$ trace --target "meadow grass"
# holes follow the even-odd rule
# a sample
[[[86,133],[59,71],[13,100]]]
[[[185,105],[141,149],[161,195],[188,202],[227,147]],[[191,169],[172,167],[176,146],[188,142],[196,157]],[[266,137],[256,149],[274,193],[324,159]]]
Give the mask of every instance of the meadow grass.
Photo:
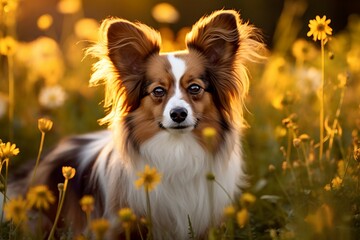
[[[244,152],[250,184],[224,211],[222,225],[210,227],[208,239],[358,239],[360,235],[360,107],[359,103],[360,79],[360,16],[350,16],[346,31],[335,33],[329,31],[331,23],[325,18],[316,18],[309,22],[309,38],[298,38],[299,28],[286,27],[288,23],[299,21],[298,13],[286,12],[281,15],[268,61],[263,66],[251,66],[252,85],[246,105],[249,110],[245,117],[250,127],[244,131]],[[66,19],[61,36],[55,36],[48,16],[42,16],[38,23],[45,36],[30,42],[18,42],[14,36],[14,26],[8,21],[17,10],[15,5],[8,5],[8,10],[0,15],[1,22],[0,45],[0,64],[1,70],[0,99],[0,189],[4,197],[1,212],[7,212],[5,217],[1,214],[0,239],[40,239],[47,235],[50,240],[56,233],[64,239],[103,239],[111,224],[108,219],[92,219],[93,199],[89,196],[79,203],[87,219],[88,231],[79,237],[71,234],[71,226],[61,230],[54,227],[51,232],[45,233],[40,230],[30,230],[27,226],[29,219],[29,203],[41,211],[57,196],[59,200],[57,219],[61,211],[61,204],[66,196],[66,187],[75,172],[67,168],[63,169],[64,183],[59,184],[59,193],[49,193],[45,187],[32,186],[33,193],[11,200],[6,197],[8,176],[29,158],[35,158],[33,180],[43,151],[53,145],[63,136],[100,129],[96,122],[103,114],[100,104],[103,96],[101,89],[89,88],[87,82],[92,62],[89,58],[82,61],[82,49],[88,46],[85,40],[96,40],[96,21],[82,18],[81,9],[63,15]],[[147,219],[134,215],[131,209],[119,209],[119,224],[127,231],[126,238],[130,239],[129,231],[146,226],[150,234],[142,239],[151,238],[152,227],[151,218],[151,204],[148,197]],[[156,170],[148,168],[140,175],[137,184],[147,195],[161,179]],[[193,231],[191,219],[188,219],[189,239],[197,239],[197,233]],[[208,173],[209,190],[217,183],[216,176]],[[167,40],[166,50],[172,50],[180,44]],[[55,126],[41,120],[44,116],[51,119]],[[77,24],[81,26],[75,32],[69,27]]]

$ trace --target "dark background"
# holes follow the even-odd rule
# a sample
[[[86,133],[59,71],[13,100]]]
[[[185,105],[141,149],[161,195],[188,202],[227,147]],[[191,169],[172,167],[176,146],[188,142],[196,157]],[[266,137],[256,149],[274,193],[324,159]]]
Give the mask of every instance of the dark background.
[[[185,26],[190,26],[196,22],[200,17],[213,11],[221,8],[238,10],[241,14],[243,19],[261,28],[264,34],[266,43],[271,47],[273,40],[273,36],[276,25],[284,5],[284,0],[170,0],[166,1],[151,0],[83,0],[84,17],[94,18],[100,21],[109,16],[115,16],[143,22],[155,28],[161,27],[161,25],[155,21],[151,14],[152,7],[158,3],[163,2],[167,2],[173,5],[180,13],[180,20],[175,24],[169,25],[175,32]],[[306,37],[306,32],[309,30],[307,25],[310,19],[314,19],[316,15],[325,15],[332,20],[331,25],[335,34],[344,29],[347,23],[348,16],[352,14],[360,14],[360,0],[285,0],[305,4],[306,9],[300,20],[302,24],[298,37]],[[63,15],[57,12],[56,7],[57,0],[22,0],[20,4],[17,27],[18,39],[25,41],[29,41],[34,39],[42,34],[36,26],[36,19],[43,14],[48,13],[52,15],[54,19],[54,26],[60,31],[63,18]]]

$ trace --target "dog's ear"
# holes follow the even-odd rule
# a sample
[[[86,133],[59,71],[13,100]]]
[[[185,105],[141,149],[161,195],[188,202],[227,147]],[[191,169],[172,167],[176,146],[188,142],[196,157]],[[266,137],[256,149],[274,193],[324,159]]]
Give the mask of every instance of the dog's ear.
[[[265,58],[263,55],[265,48],[258,30],[247,23],[243,23],[238,12],[231,10],[219,10],[199,20],[193,27],[191,31],[186,37],[186,44],[189,51],[193,51],[201,54],[204,58],[206,65],[206,74],[210,84],[210,89],[213,93],[215,103],[217,107],[228,122],[235,122],[240,126],[243,120],[242,115],[242,111],[244,100],[249,88],[249,78],[246,66],[247,62],[257,62]]]
[[[231,10],[221,10],[199,20],[193,27],[191,31],[186,38],[186,44],[188,48],[197,50],[204,54],[210,63],[211,64],[227,64],[234,59],[236,53],[239,47],[239,42],[240,38],[239,34],[238,25],[240,21],[238,13]]]
[[[140,74],[143,70],[144,63],[149,56],[160,51],[160,36],[156,31],[145,25],[140,23],[134,23],[121,19],[110,23],[112,24],[108,27],[107,36],[107,44],[109,57],[120,74],[121,76],[125,75]]]
[[[107,90],[110,94],[113,107],[118,104],[125,112],[132,111],[138,107],[143,93],[143,86],[146,67],[146,62],[149,57],[154,54],[159,54],[161,41],[160,34],[151,28],[144,24],[138,23],[134,23],[121,19],[114,20],[111,20],[103,25],[107,26],[107,54],[112,64],[117,75],[116,79],[113,78],[108,82],[107,87],[112,89]],[[125,96],[122,103],[119,102],[119,97],[123,95]]]

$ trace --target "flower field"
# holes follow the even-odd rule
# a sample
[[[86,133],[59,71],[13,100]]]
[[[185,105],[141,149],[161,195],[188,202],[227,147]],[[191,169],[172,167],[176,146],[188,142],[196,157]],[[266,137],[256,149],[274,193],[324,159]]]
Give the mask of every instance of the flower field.
[[[303,23],[308,29],[307,36],[299,37],[297,30],[288,25],[294,21],[295,15],[283,13],[279,18],[273,44],[264,63],[250,66],[251,84],[245,115],[248,126],[243,133],[243,148],[250,184],[231,205],[224,209],[224,223],[209,231],[208,239],[360,239],[360,15],[350,15],[346,29],[339,32],[332,31],[331,24],[337,20],[320,15]],[[33,161],[35,177],[37,166],[43,155],[63,137],[103,129],[96,121],[104,116],[103,101],[103,89],[89,86],[88,81],[90,76],[93,59],[84,57],[84,50],[97,39],[98,21],[84,16],[80,1],[61,0],[57,6],[58,12],[64,16],[62,32],[55,32],[53,24],[54,20],[50,14],[41,15],[36,24],[44,35],[28,43],[16,39],[16,14],[19,2],[15,0],[1,1],[0,22],[0,190],[3,194],[0,224],[0,239],[41,239],[49,235],[48,240],[57,235],[64,239],[103,239],[111,223],[106,219],[93,219],[91,215],[94,205],[93,196],[84,196],[79,205],[87,219],[89,230],[81,236],[74,236],[69,229],[61,230],[53,228],[51,232],[28,228],[29,208],[45,210],[58,199],[58,212],[61,212],[61,203],[66,196],[66,189],[77,170],[64,165],[63,170],[64,182],[59,183],[59,192],[50,192],[46,186],[33,186],[26,196],[10,200],[6,198],[9,177],[22,165]],[[139,224],[145,225],[151,235],[151,208],[148,204],[149,216],[145,219],[135,216],[130,209],[119,209],[119,224],[125,229],[127,239],[131,239],[129,230]],[[135,183],[139,190],[148,193],[161,181],[161,174],[147,165]],[[181,49],[187,28],[181,29],[173,39],[169,28],[158,30],[163,34],[163,51]],[[189,220],[189,239],[197,239]],[[203,176],[216,183],[216,176]]]

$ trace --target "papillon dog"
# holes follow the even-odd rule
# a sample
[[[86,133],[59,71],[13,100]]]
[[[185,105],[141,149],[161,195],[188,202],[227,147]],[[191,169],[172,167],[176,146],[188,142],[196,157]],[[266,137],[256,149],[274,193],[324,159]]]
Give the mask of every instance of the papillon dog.
[[[63,141],[42,160],[37,172],[35,185],[46,184],[56,193],[58,183],[63,182],[61,166],[73,166],[76,170],[75,178],[70,180],[62,212],[62,219],[76,232],[82,232],[86,227],[86,216],[81,210],[78,200],[85,195],[92,195],[95,199],[95,208],[92,216],[116,220],[118,210],[125,207],[131,208],[138,218],[147,216],[147,204],[145,192],[133,185],[146,165],[155,168],[161,175],[161,181],[149,194],[151,206],[154,239],[187,239],[190,221],[194,232],[200,238],[206,236],[210,227],[220,224],[224,207],[231,204],[246,182],[242,153],[241,138],[244,121],[243,117],[244,99],[249,89],[249,80],[247,64],[263,58],[264,45],[257,29],[251,25],[242,21],[238,12],[231,10],[220,10],[200,19],[186,36],[186,49],[182,51],[165,53],[160,52],[161,36],[157,31],[141,23],[135,23],[119,18],[110,18],[103,21],[100,27],[98,42],[86,50],[86,54],[96,58],[97,62],[93,66],[93,73],[90,80],[91,85],[103,84],[105,88],[105,97],[104,104],[109,112],[100,122],[108,125],[108,130],[69,138]],[[121,237],[123,233],[119,224],[112,228],[109,238]],[[216,131],[209,144],[203,134],[203,130],[209,127]],[[55,218],[56,203],[46,214],[51,221]],[[210,172],[215,180],[206,177]]]

